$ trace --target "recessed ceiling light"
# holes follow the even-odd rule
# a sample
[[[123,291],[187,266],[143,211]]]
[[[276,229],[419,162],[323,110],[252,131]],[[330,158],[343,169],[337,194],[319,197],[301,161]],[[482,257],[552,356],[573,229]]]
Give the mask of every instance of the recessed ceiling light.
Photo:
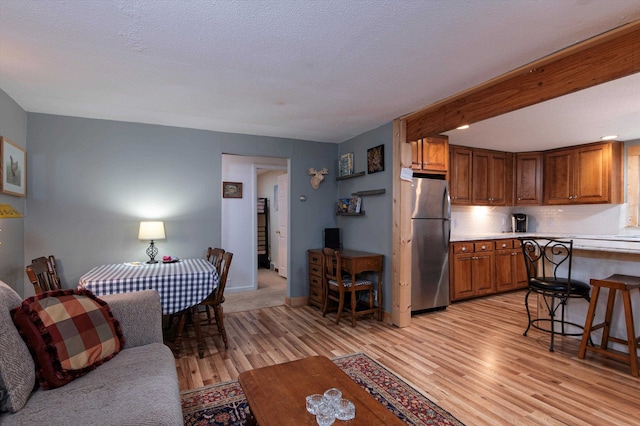
[[[469,128],[471,126],[467,124],[463,125],[462,125],[456,128],[456,129],[460,130],[464,130]]]
[[[608,140],[613,140],[618,138],[618,135],[609,135],[601,137],[601,140],[605,141]]]

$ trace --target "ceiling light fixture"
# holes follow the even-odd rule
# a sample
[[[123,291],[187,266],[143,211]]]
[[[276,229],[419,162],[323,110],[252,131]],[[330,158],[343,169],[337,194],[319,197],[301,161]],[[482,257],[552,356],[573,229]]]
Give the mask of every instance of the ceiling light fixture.
[[[601,140],[606,141],[610,140],[614,140],[618,138],[618,135],[609,135],[601,137]]]
[[[468,124],[464,124],[466,125],[462,125],[456,128],[456,129],[460,130],[464,130],[469,128],[471,126]]]

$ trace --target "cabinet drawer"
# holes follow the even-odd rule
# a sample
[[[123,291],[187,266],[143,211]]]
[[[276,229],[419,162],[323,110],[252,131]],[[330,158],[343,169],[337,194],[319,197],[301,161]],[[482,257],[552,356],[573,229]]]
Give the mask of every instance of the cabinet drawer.
[[[474,251],[476,252],[480,252],[493,251],[494,249],[494,242],[492,241],[479,241],[474,243]]]
[[[320,289],[321,291],[322,287],[322,277],[310,274],[309,277],[309,282],[310,288],[316,287]]]
[[[320,265],[313,264],[309,264],[309,274],[315,276],[322,277],[322,266]]]
[[[323,302],[322,287],[322,278],[317,276],[309,275],[309,298],[313,300]]]
[[[312,252],[308,252],[308,260],[310,265],[317,265],[321,267],[322,263],[322,254],[320,253]]]
[[[515,246],[513,240],[509,239],[510,240],[497,240],[495,243],[495,248],[496,250],[507,249],[511,249]]]
[[[453,243],[453,252],[457,254],[460,253],[472,253],[474,250],[474,243],[472,242],[459,242],[457,243]]]

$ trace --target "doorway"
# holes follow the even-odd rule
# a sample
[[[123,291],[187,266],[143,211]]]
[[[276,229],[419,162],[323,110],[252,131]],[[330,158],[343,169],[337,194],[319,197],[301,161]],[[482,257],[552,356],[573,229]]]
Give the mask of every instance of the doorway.
[[[278,276],[276,257],[279,242],[275,232],[278,228],[278,211],[280,206],[273,203],[277,192],[277,177],[288,172],[288,158],[282,158],[245,156],[222,154],[222,181],[243,182],[242,198],[222,198],[222,212],[221,243],[223,248],[234,253],[233,263],[230,270],[225,291],[225,311],[231,312],[285,304],[287,292],[287,280]],[[257,240],[261,230],[262,240]],[[278,280],[271,279],[274,274]],[[288,204],[283,208],[288,211]],[[259,207],[261,201],[264,207]]]

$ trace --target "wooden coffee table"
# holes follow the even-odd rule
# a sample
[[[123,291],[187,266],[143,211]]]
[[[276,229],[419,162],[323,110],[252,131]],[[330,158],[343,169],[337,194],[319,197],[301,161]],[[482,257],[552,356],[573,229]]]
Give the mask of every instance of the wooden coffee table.
[[[337,426],[342,423],[357,425],[405,425],[395,415],[376,400],[329,359],[321,355],[276,365],[255,369],[241,373],[238,379],[247,399],[251,414],[248,424],[253,426],[257,423],[261,426],[316,425],[315,416],[307,412],[305,396],[316,393],[321,394],[327,389],[335,387],[341,390],[344,398],[351,400],[355,406],[355,419],[348,422],[337,421],[333,424]]]

